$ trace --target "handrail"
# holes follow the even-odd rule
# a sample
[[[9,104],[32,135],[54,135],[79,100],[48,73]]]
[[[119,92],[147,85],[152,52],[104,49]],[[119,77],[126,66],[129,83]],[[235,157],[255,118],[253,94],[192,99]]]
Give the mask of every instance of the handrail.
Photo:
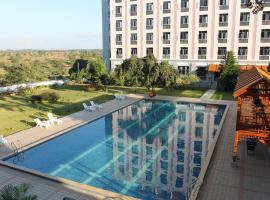
[[[22,150],[23,148],[22,142],[19,140],[17,140],[17,144],[16,146],[15,142],[11,142],[10,144],[12,148],[14,154],[13,163],[16,164],[20,161],[22,161],[24,159],[24,155]]]

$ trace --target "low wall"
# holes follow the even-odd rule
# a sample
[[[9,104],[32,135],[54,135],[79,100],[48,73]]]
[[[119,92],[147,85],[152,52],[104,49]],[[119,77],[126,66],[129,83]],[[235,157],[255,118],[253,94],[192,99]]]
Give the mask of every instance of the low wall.
[[[18,92],[22,89],[28,88],[32,88],[42,86],[49,86],[58,85],[60,86],[64,84],[64,81],[62,80],[51,80],[53,81],[48,81],[33,83],[20,84],[4,87],[0,87],[0,93],[7,93],[14,92]]]

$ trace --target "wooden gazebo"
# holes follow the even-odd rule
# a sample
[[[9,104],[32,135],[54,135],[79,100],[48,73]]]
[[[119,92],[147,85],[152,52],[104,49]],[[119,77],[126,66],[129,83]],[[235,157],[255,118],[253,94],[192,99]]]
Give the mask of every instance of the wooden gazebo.
[[[234,97],[236,97],[238,101],[237,112],[237,120],[235,138],[234,142],[233,157],[234,163],[237,159],[238,143],[243,140],[247,141],[247,145],[249,150],[254,150],[257,142],[260,142],[266,145],[270,145],[270,73],[262,69],[254,68],[241,74],[238,80],[234,93]]]

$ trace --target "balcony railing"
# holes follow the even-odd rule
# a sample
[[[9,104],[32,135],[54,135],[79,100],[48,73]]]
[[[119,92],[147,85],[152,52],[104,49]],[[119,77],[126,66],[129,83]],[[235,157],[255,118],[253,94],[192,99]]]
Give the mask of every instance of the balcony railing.
[[[122,41],[116,41],[116,45],[122,45]]]
[[[199,27],[207,27],[208,25],[208,23],[201,23],[200,22]]]
[[[220,5],[220,10],[225,10],[229,9],[229,5]]]
[[[170,40],[163,40],[163,44],[170,44]]]
[[[247,60],[247,55],[238,55],[238,60]]]
[[[121,3],[123,1],[121,0],[115,0],[115,3]]]
[[[137,30],[137,26],[131,26],[130,29],[133,30]]]
[[[170,24],[163,24],[163,29],[170,29],[171,25],[170,27]]]
[[[248,38],[239,38],[239,43],[248,43]]]
[[[183,44],[187,44],[188,43],[188,39],[180,39],[180,43]]]
[[[270,25],[270,20],[263,20],[262,23],[262,25]]]
[[[222,27],[228,26],[228,22],[219,22],[219,26]]]
[[[153,14],[153,10],[148,10],[147,9],[146,14],[149,15]]]
[[[124,56],[122,54],[118,54],[117,53],[116,58],[122,58]]]
[[[131,45],[136,45],[137,44],[137,40],[132,40],[130,41]]]
[[[198,55],[198,59],[206,59],[206,55]]]
[[[259,58],[261,60],[269,60],[269,55],[260,55]]]
[[[261,38],[261,42],[264,43],[270,43],[270,38]]]
[[[163,13],[170,13],[172,11],[169,9],[163,9]]]
[[[217,59],[223,59],[227,56],[225,55],[219,55],[218,54]]]
[[[188,59],[188,55],[180,55],[180,59]]]
[[[149,30],[153,29],[153,25],[146,25],[146,29]]]
[[[208,6],[200,6],[200,11],[208,11]]]
[[[163,58],[166,59],[170,59],[170,54],[163,54]]]
[[[122,17],[122,13],[116,13],[115,16],[118,17]]]
[[[116,27],[116,31],[122,31],[122,27]]]
[[[183,7],[185,8],[181,8],[181,12],[189,12],[189,7]]]
[[[241,4],[241,8],[248,8],[248,4],[244,3],[245,4]]]
[[[207,43],[207,39],[199,39],[199,43]]]
[[[227,43],[227,39],[225,38],[219,38],[218,41],[218,43]]]
[[[249,21],[240,21],[240,26],[248,26],[249,25]]]
[[[147,39],[146,44],[153,44],[153,40],[148,40]]]
[[[188,28],[190,26],[187,24],[180,24],[180,27],[183,28]]]
[[[132,16],[136,16],[137,15],[137,11],[131,11],[130,14]]]

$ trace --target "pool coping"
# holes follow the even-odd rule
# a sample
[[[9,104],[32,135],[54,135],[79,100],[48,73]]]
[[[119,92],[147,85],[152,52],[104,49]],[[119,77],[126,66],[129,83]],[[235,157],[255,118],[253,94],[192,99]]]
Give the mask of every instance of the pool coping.
[[[191,198],[189,199],[195,200],[199,192],[200,187],[202,183],[211,159],[213,153],[218,139],[220,135],[220,132],[227,114],[229,107],[229,101],[217,100],[206,99],[188,98],[184,97],[164,96],[149,97],[146,95],[136,95],[131,94],[127,97],[134,98],[132,103],[126,104],[120,106],[107,113],[105,113],[101,116],[94,117],[93,119],[81,122],[73,126],[66,128],[51,135],[23,146],[23,148],[18,152],[22,152],[32,148],[46,142],[65,134],[70,131],[85,125],[89,123],[97,120],[103,117],[107,114],[112,113],[123,108],[140,101],[144,99],[159,100],[163,100],[174,102],[185,102],[198,103],[218,105],[222,105],[226,106],[220,125],[217,131],[218,135],[213,142],[208,153],[196,183],[191,193]],[[4,156],[0,157],[0,165],[32,175],[62,184],[64,184],[73,187],[81,191],[78,192],[85,192],[90,193],[94,195],[99,195],[104,196],[104,194],[108,194],[111,198],[130,199],[136,199],[136,198],[128,196],[123,195],[119,193],[113,192],[99,188],[79,183],[68,179],[52,176],[48,174],[13,164],[9,163],[3,160],[11,157],[15,155],[15,153],[11,153]]]

